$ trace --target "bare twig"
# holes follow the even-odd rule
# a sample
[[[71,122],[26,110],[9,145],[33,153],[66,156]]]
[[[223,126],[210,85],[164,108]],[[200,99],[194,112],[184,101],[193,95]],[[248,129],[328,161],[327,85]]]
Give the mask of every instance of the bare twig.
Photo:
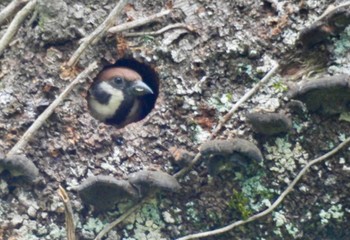
[[[48,117],[52,114],[55,109],[66,97],[71,91],[75,85],[79,83],[82,80],[86,79],[89,74],[94,70],[97,68],[97,63],[93,62],[70,83],[66,88],[51,104],[35,121],[11,150],[9,151],[8,156],[17,154],[21,149],[23,149],[31,138],[36,132],[44,123]]]
[[[341,8],[344,8],[350,6],[350,1],[349,1],[338,5],[339,6],[334,6],[327,8],[323,14],[318,18],[316,20],[313,24],[314,24],[319,21],[321,21],[329,15],[333,13]]]
[[[9,44],[13,37],[17,32],[20,27],[20,26],[27,16],[32,12],[36,5],[37,0],[32,0],[25,5],[16,15],[10,24],[8,28],[3,36],[0,40],[0,55],[2,55],[3,51],[7,46]]]
[[[84,38],[83,42],[81,43],[79,47],[74,53],[67,63],[67,67],[73,67],[77,62],[81,55],[89,45],[98,41],[106,32],[113,24],[118,15],[119,15],[128,1],[129,0],[120,0],[118,3],[108,16],[101,25],[98,26],[88,37]]]
[[[130,215],[137,210],[141,208],[143,204],[149,200],[152,196],[152,195],[145,197],[138,203],[129,209],[118,218],[114,221],[106,226],[96,237],[94,240],[101,240],[104,235],[105,235],[121,222],[123,221]]]
[[[282,193],[269,208],[257,214],[252,216],[245,220],[240,220],[222,228],[216,229],[216,230],[193,234],[176,239],[178,240],[183,240],[196,239],[221,234],[231,230],[237,227],[253,221],[263,217],[267,215],[273,211],[285,198],[293,189],[298,182],[305,174],[310,168],[312,166],[318,163],[327,159],[337,153],[348,144],[350,143],[350,138],[348,138],[340,144],[335,148],[329,152],[323,155],[322,156],[311,161],[302,169],[296,177],[291,183]]]
[[[65,220],[67,236],[67,240],[76,240],[75,227],[73,215],[73,211],[69,197],[67,193],[63,187],[61,186],[59,186],[58,193],[63,202],[65,210]]]
[[[220,121],[218,125],[214,130],[210,138],[210,139],[214,139],[221,130],[222,128],[226,123],[233,115],[245,101],[246,101],[254,94],[258,91],[260,87],[267,83],[270,79],[272,77],[275,75],[280,66],[276,63],[274,67],[267,73],[263,79],[262,79],[252,88],[233,106],[230,110]]]
[[[7,20],[14,15],[17,10],[24,4],[28,2],[30,0],[14,0],[4,8],[0,13],[0,26]]]
[[[241,220],[233,223],[223,228],[212,231],[189,235],[177,240],[184,240],[205,237],[218,234],[229,231],[236,227],[263,217],[271,212],[283,201],[285,197],[294,187],[299,180],[311,166],[327,158],[336,153],[347,144],[350,142],[350,137],[330,152],[308,163],[301,171],[294,180],[272,205],[272,206],[264,211],[253,216],[245,220]],[[274,76],[280,67],[277,63],[263,79],[244,95],[219,122],[219,123],[212,133],[209,139],[215,139],[218,134],[227,122],[244,102],[250,98],[260,87],[268,82],[272,76]],[[107,227],[99,234],[99,238],[95,238],[95,240],[100,240],[100,238],[122,221],[134,211],[140,208],[143,203],[143,201],[130,209]],[[128,23],[126,23],[112,28],[107,32],[115,33],[127,30],[148,23],[147,18]],[[186,174],[201,159],[201,155],[199,152],[187,167],[174,174],[174,177],[179,178]],[[350,1],[326,12],[316,21],[319,21],[331,12],[343,7],[350,5]],[[125,36],[136,36],[137,33],[129,33]]]
[[[245,95],[241,98],[245,100],[244,101],[240,101],[235,104],[232,108],[229,113],[228,113],[223,117],[224,121],[221,121],[222,125],[219,129],[218,126],[214,131],[210,137],[210,139],[214,139],[213,135],[216,135],[221,129],[224,123],[226,123],[229,119],[242,103],[250,97],[265,83],[273,76],[278,69],[279,65],[277,64],[275,65],[259,83],[255,86]],[[151,198],[151,196],[147,196],[139,203],[131,208],[112,223],[110,224],[104,229],[98,235],[95,239],[95,240],[99,240],[107,233],[118,224],[124,220],[126,218],[132,213],[140,208],[146,200],[147,199]],[[184,168],[175,174],[173,176],[177,178],[180,178],[189,172],[192,168],[201,158],[201,154],[197,152],[197,154],[187,167]]]
[[[178,172],[173,175],[176,178],[180,178],[189,172],[193,167],[201,158],[201,154],[199,153],[198,152],[195,156],[187,166],[183,168]]]
[[[154,36],[163,34],[163,33],[172,29],[179,28],[184,28],[189,31],[193,31],[193,29],[189,26],[186,24],[181,23],[177,23],[175,24],[169,25],[165,27],[160,29],[160,30],[148,32],[138,32],[126,33],[122,36],[128,37],[132,37],[143,36],[147,35]]]
[[[249,99],[255,92],[259,90],[260,87],[267,83],[280,67],[277,63],[265,76],[263,79],[262,79],[241,98],[230,110],[220,121],[218,125],[214,130],[210,136],[209,139],[215,139],[218,134],[226,123],[233,115],[245,101]],[[174,175],[177,179],[178,178],[184,175],[189,171],[190,171],[195,164],[201,159],[201,155],[202,154],[198,153],[197,154],[188,166],[182,169]]]
[[[172,10],[168,9],[150,16],[133,21],[118,25],[118,26],[111,27],[108,31],[109,33],[114,34],[120,32],[137,27],[153,22],[158,19],[171,13]]]

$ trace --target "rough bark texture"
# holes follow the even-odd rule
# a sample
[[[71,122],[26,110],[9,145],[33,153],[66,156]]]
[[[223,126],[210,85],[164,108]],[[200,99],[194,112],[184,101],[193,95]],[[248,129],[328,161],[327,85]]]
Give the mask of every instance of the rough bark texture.
[[[111,63],[122,56],[120,50],[127,49],[127,55],[156,68],[160,81],[159,95],[155,109],[143,120],[120,129],[100,123],[89,115],[85,98],[91,81],[76,88],[38,132],[23,152],[39,168],[41,179],[34,185],[17,179],[4,171],[0,175],[0,239],[64,239],[64,208],[56,191],[61,184],[68,191],[76,217],[77,235],[82,239],[93,239],[107,222],[111,222],[129,206],[120,203],[111,214],[93,214],[88,205],[84,206],[76,192],[70,191],[90,175],[109,175],[124,180],[128,174],[144,169],[165,171],[172,175],[181,168],[172,162],[171,147],[182,148],[196,153],[220,118],[260,78],[272,67],[272,59],[285,62],[284,71],[242,107],[241,111],[229,121],[219,139],[242,138],[257,144],[265,158],[260,164],[254,163],[241,172],[210,177],[205,163],[194,167],[193,171],[179,181],[181,188],[180,193],[162,193],[108,234],[110,239],[174,239],[187,234],[216,228],[263,210],[267,201],[273,201],[307,161],[329,150],[350,133],[349,116],[343,113],[340,121],[339,115],[326,116],[306,113],[292,115],[293,127],[288,135],[266,137],[256,136],[245,119],[246,113],[256,109],[275,111],[284,107],[284,92],[287,80],[298,80],[312,72],[324,74],[348,73],[349,29],[311,49],[295,50],[294,43],[299,32],[314,21],[333,1],[266,1],[244,0],[231,1],[191,0],[173,0],[174,13],[158,21],[130,31],[155,31],[173,23],[182,22],[194,28],[193,32],[183,29],[172,29],[160,35],[120,39],[117,46],[115,36],[105,37],[86,51],[78,63],[78,70],[83,69],[91,62],[97,60],[102,64]],[[28,18],[0,59],[0,152],[6,154],[38,116],[69,83],[60,78],[60,66],[66,62],[78,46],[78,41],[102,23],[117,1],[95,0],[74,1],[70,0],[42,1],[36,6],[36,18]],[[346,239],[350,234],[348,225],[350,204],[349,177],[350,153],[348,148],[340,154],[313,169],[273,215],[212,239]],[[130,1],[117,23],[121,23],[160,12],[167,5],[162,1],[145,1]],[[6,0],[0,2],[0,12],[10,1]],[[1,26],[0,37],[7,26]],[[320,54],[327,57],[318,61]]]

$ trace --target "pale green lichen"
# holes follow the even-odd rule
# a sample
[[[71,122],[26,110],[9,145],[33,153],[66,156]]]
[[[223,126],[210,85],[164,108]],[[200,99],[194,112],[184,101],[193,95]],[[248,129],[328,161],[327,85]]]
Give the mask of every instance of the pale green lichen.
[[[342,208],[342,204],[339,204],[331,206],[327,211],[326,209],[326,211],[322,209],[319,214],[319,215],[321,218],[321,223],[324,225],[328,224],[331,219],[341,220],[344,215],[344,212]]]
[[[285,212],[283,211],[278,211],[280,212],[275,212],[272,214],[274,222],[276,223],[276,227],[280,227],[286,224],[287,222],[287,220],[285,216]]]
[[[228,93],[224,94],[213,94],[211,98],[210,98],[208,102],[212,106],[220,112],[227,112],[232,106],[232,99],[233,97],[231,93]]]
[[[186,213],[186,219],[193,222],[200,222],[199,213],[199,211],[195,208],[194,207],[195,203],[193,202],[190,202],[186,203],[186,208],[187,206]]]
[[[350,112],[342,112],[339,117],[339,120],[342,121],[350,122]]]
[[[281,237],[282,237],[282,233],[281,229],[284,228],[286,229],[287,233],[296,238],[299,231],[293,224],[294,223],[289,222],[285,215],[285,212],[281,210],[282,211],[275,212],[272,214],[273,218],[274,222],[275,221],[277,229],[274,230],[275,234]]]
[[[93,236],[98,233],[104,228],[104,224],[100,219],[96,218],[89,218],[87,222],[82,227],[82,232],[86,235]]]
[[[268,153],[265,157],[268,160],[274,161],[275,165],[269,169],[282,174],[286,172],[295,173],[297,165],[297,163],[303,167],[307,162],[308,157],[308,153],[303,149],[299,143],[296,143],[294,146],[282,138],[276,138],[275,145],[271,146],[268,144],[263,145]],[[280,175],[279,174],[280,179],[282,179],[286,176]]]
[[[194,133],[194,141],[199,142],[197,143],[202,143],[208,139],[210,135],[210,132],[209,132],[205,130],[201,127],[199,125],[195,125],[194,129],[193,127]]]
[[[334,50],[334,54],[338,56],[342,56],[347,57],[348,53],[350,49],[350,27],[348,27],[340,34],[340,38],[339,39],[335,39],[334,44],[335,49]]]
[[[332,51],[333,56],[334,60],[332,65],[328,68],[328,72],[332,74],[337,74],[341,73],[350,74],[350,66],[348,53],[350,49],[350,27],[348,27],[341,33],[339,39],[338,37],[333,39],[334,44],[334,48]]]
[[[343,142],[344,141],[345,141],[347,137],[346,136],[345,134],[339,134],[338,137],[339,140]]]
[[[246,196],[249,200],[249,208],[256,212],[270,206],[271,204],[270,200],[272,196],[272,191],[274,190],[270,190],[263,185],[262,180],[263,175],[258,173],[257,174],[256,176],[255,176],[242,181],[241,186],[241,190],[245,197]],[[256,200],[259,199],[259,201]]]
[[[66,230],[63,226],[61,227],[62,226],[57,226],[57,225],[53,223],[49,225],[50,232],[49,236],[50,234],[51,239],[60,239],[65,237],[66,235]]]
[[[153,198],[153,200],[144,205],[141,210],[133,214],[126,220],[128,224],[127,223],[126,227],[123,232],[124,236],[123,240],[136,240],[140,239],[155,240],[165,240],[161,233],[162,228],[164,228],[165,224],[162,220],[161,212],[158,207],[157,200]]]
[[[289,234],[295,238],[297,238],[297,234],[299,233],[298,227],[297,229],[292,223],[289,223],[285,225],[286,229]]]

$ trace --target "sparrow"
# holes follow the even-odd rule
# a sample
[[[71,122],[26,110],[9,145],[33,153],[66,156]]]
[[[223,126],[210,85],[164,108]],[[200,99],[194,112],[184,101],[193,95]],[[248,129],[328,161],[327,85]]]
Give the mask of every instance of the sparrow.
[[[99,73],[89,90],[87,98],[89,111],[94,118],[107,124],[113,125],[120,128],[130,123],[141,120],[145,115],[142,107],[143,101],[142,97],[149,94],[154,94],[153,90],[145,83],[139,73],[129,68],[123,67],[110,67]]]

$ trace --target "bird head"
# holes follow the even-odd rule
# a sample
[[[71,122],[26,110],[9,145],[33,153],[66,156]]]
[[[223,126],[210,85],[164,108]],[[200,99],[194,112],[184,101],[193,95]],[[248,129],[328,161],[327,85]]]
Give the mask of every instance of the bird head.
[[[117,67],[113,68],[110,68],[103,71],[97,78],[99,84],[104,83],[106,87],[108,86],[115,89],[110,89],[112,93],[114,90],[121,91],[125,94],[136,97],[145,95],[149,94],[153,94],[152,89],[143,81],[141,76],[135,71],[131,69],[123,67]],[[109,91],[106,89],[108,93]]]
[[[134,70],[124,67],[112,67],[101,72],[97,77],[96,81],[89,90],[88,101],[89,108],[92,116],[99,120],[113,124],[118,125],[121,123],[127,123],[139,120],[139,115],[142,110],[142,105],[139,98],[148,94],[153,94],[153,90],[145,83],[140,75]]]

